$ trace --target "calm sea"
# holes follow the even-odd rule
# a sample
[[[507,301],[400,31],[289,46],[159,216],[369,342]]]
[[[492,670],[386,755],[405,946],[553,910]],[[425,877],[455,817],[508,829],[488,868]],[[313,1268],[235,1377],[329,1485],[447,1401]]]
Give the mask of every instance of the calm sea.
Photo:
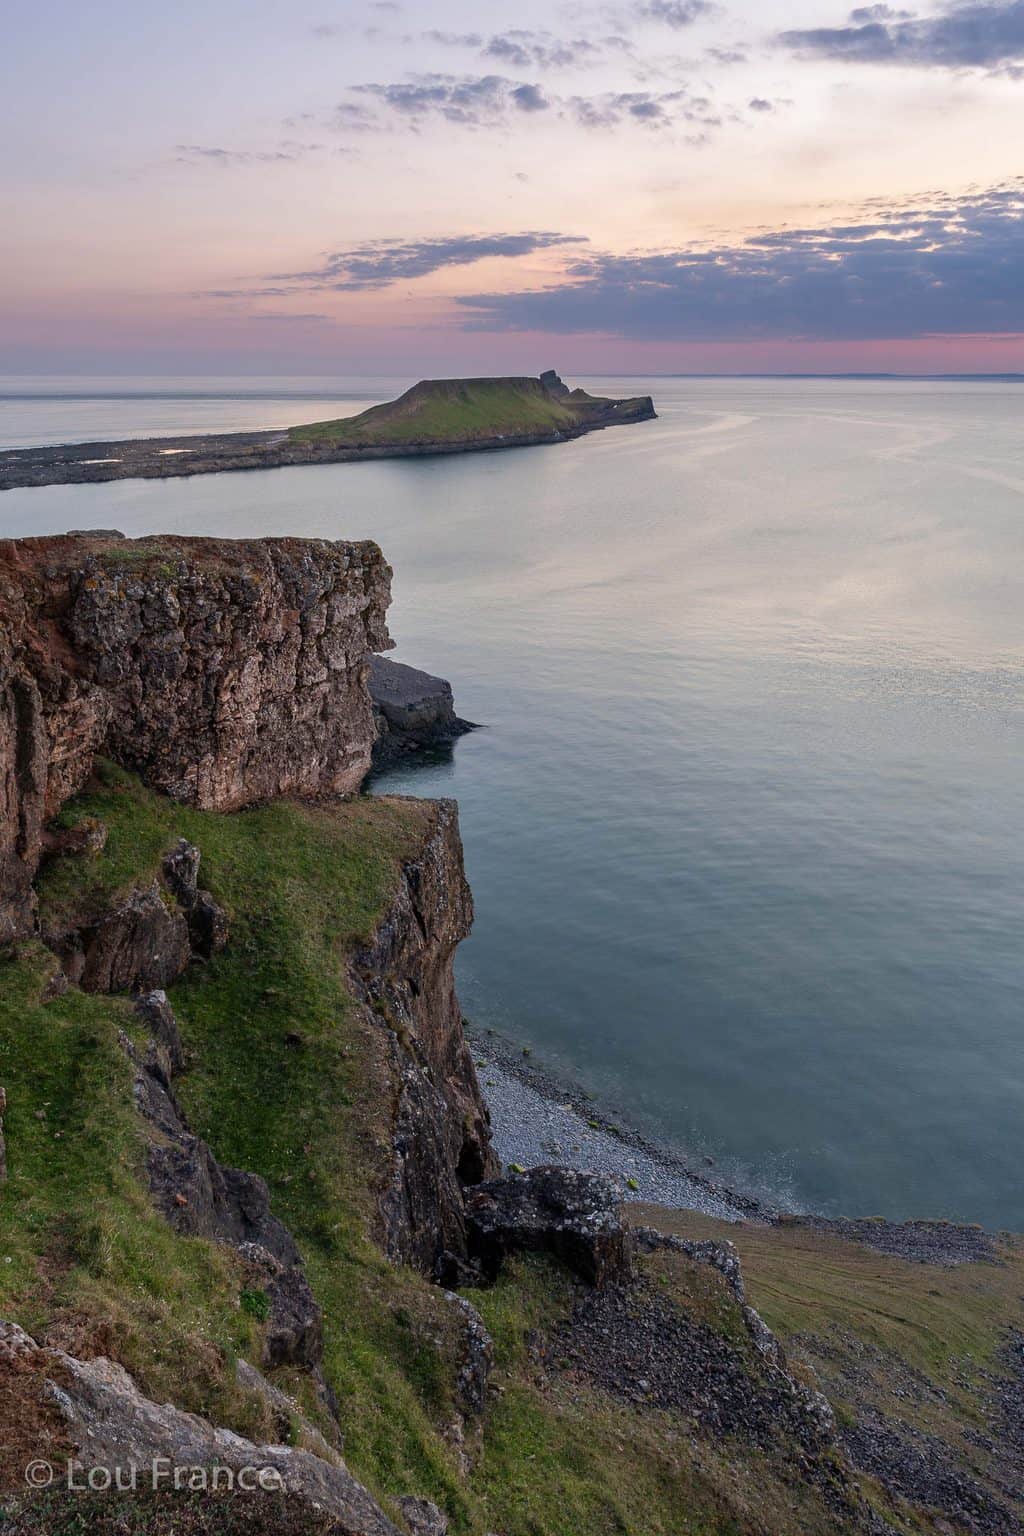
[[[462,713],[488,727],[461,741],[450,761],[389,777],[388,789],[458,797],[478,923],[459,960],[466,1014],[529,1046],[660,1137],[716,1161],[720,1174],[794,1205],[860,1214],[933,1215],[1024,1228],[1024,430],[1024,388],[1008,383],[684,380],[587,380],[591,388],[655,394],[660,420],[559,446],[498,454],[0,494],[0,530],[20,535],[94,525],[144,532],[377,538],[395,568],[395,656],[451,677]],[[267,426],[359,409],[410,380],[150,381],[126,397],[123,381],[0,381],[0,444]]]

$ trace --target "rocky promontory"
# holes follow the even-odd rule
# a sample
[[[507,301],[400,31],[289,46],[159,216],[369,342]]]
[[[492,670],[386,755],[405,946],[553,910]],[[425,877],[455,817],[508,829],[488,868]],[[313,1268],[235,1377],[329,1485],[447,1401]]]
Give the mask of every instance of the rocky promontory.
[[[447,680],[379,655],[371,656],[368,684],[374,711],[376,738],[373,751],[374,768],[385,767],[413,753],[447,746],[477,726],[456,715],[451,684]]]
[[[119,440],[0,450],[0,490],[140,478],[168,478],[220,472],[466,453],[564,442],[597,430],[655,419],[656,413],[650,396],[614,400],[569,389],[552,370],[539,377],[423,380],[398,399],[372,408],[354,417],[267,431]]]
[[[375,732],[366,679],[369,652],[391,645],[385,622],[392,574],[376,544],[290,539],[239,541],[169,537],[127,540],[116,534],[100,533],[0,542],[0,943],[27,932],[31,925],[31,883],[43,849],[44,826],[85,782],[97,755],[112,757],[176,800],[223,811],[281,795],[313,796],[351,793],[368,771]]]

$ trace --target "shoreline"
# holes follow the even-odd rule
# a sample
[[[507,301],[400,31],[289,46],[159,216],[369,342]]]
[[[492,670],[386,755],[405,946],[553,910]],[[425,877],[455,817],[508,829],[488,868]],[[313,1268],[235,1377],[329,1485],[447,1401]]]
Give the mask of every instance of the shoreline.
[[[608,1106],[550,1068],[538,1066],[523,1050],[493,1030],[462,1021],[490,1115],[493,1144],[508,1172],[543,1165],[606,1173],[621,1181],[626,1205],[648,1206],[667,1212],[691,1212],[732,1224],[748,1223],[767,1228],[804,1228],[807,1232],[853,1242],[890,1257],[947,1268],[981,1262],[997,1262],[997,1236],[978,1225],[938,1218],[891,1220],[880,1217],[828,1216],[819,1212],[790,1210],[739,1191],[696,1171],[681,1154],[659,1144],[635,1128],[609,1117]]]
[[[608,1114],[607,1107],[570,1081],[529,1059],[512,1043],[495,1032],[464,1019],[464,1026],[490,1113],[494,1146],[506,1167],[548,1165],[605,1172],[621,1179],[630,1201],[654,1203],[669,1209],[693,1210],[728,1222],[749,1221],[775,1223],[784,1213],[762,1201],[721,1184],[694,1169],[685,1158]]]

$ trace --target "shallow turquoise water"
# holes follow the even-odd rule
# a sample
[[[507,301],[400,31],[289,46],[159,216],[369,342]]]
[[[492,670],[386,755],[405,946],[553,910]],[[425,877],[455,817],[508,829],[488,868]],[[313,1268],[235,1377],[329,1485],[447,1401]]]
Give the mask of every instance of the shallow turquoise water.
[[[720,1174],[797,1205],[861,1214],[940,1215],[1024,1228],[1021,1127],[1024,1122],[1024,657],[1024,392],[1014,384],[696,380],[604,381],[610,390],[654,392],[661,419],[561,446],[489,455],[2,494],[0,530],[20,534],[94,525],[141,531],[377,537],[395,568],[395,655],[453,678],[461,712],[488,727],[461,741],[451,762],[391,776],[388,788],[458,796],[478,919],[459,963],[465,1011],[561,1065],[653,1132],[717,1161]],[[186,400],[88,402],[85,434],[73,403],[0,401],[0,441],[80,435],[266,425],[297,415],[298,388],[234,404],[229,382],[215,407]],[[403,381],[313,383],[305,405],[340,399],[351,410]]]

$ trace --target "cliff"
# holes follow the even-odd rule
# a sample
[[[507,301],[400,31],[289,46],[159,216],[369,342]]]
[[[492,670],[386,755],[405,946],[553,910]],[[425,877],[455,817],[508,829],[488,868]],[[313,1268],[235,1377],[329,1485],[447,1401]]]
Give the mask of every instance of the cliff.
[[[87,778],[36,838],[45,855],[22,905],[36,926],[0,951],[0,1525],[13,1536],[299,1536],[676,1536],[682,1529],[705,1536],[1007,1536],[1024,1528],[1024,1356],[1020,1326],[1024,1245],[1013,1236],[868,1222],[719,1224],[689,1213],[627,1207],[607,1177],[561,1167],[499,1172],[454,987],[453,957],[473,918],[453,803],[316,794],[368,751],[367,697],[333,738],[323,657],[336,658],[341,702],[351,698],[362,638],[382,635],[386,570],[373,546],[199,544],[189,565],[177,540],[134,546],[80,539],[7,551],[9,798],[22,827]],[[320,720],[316,774],[296,762],[285,725]],[[153,699],[195,723],[193,742],[160,742]],[[211,1492],[212,1467],[267,1475],[251,1495]],[[148,1484],[154,1456],[185,1473],[184,1491]],[[103,1475],[134,1466],[142,1479],[130,1493],[104,1492]],[[55,1474],[48,1493],[25,1491],[26,1468],[44,1462]],[[109,741],[137,771],[91,753]]]
[[[124,764],[173,798],[207,808],[230,809],[280,795],[337,795],[357,790],[368,769],[375,732],[366,684],[367,653],[390,645],[385,620],[391,572],[375,544],[286,539],[239,542],[168,537],[127,541],[117,535],[91,534],[0,543],[0,943],[30,930],[31,883],[40,858],[44,825],[86,780],[98,753]]]

